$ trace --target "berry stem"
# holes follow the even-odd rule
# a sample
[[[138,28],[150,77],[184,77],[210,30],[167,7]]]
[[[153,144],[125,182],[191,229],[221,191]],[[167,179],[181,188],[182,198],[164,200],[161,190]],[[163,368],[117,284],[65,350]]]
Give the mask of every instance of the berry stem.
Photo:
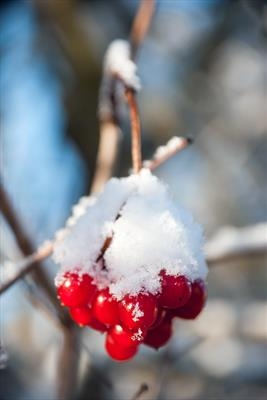
[[[134,173],[138,173],[142,167],[141,144],[141,131],[139,114],[134,90],[129,88],[127,88],[125,92],[127,102],[129,107],[131,126],[132,149],[132,161],[133,169]]]

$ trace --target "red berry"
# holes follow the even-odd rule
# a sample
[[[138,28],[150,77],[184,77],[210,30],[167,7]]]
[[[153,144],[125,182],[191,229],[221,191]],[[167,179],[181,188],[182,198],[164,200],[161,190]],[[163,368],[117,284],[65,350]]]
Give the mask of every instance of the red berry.
[[[134,356],[137,352],[138,348],[138,346],[127,347],[123,347],[121,346],[116,342],[108,335],[107,334],[105,345],[105,347],[110,357],[117,361],[125,361],[130,359],[134,357]]]
[[[57,289],[58,296],[63,305],[70,307],[75,307],[88,304],[92,298],[95,292],[96,287],[92,282],[92,278],[87,274],[79,275],[76,273],[67,272],[63,277],[62,281]]]
[[[93,319],[86,325],[93,329],[103,333],[107,331],[107,327],[95,318],[91,318]]]
[[[176,310],[174,310],[174,315],[181,318],[186,319],[195,319],[200,313],[204,307],[207,295],[206,287],[205,283],[201,280],[200,279],[193,282],[192,287],[192,293],[190,298],[186,305]]]
[[[70,309],[70,314],[72,318],[78,325],[83,325],[81,326],[87,325],[92,321],[93,317],[92,310],[87,306],[82,306],[80,307],[75,307]]]
[[[158,327],[154,329],[148,330],[148,332],[145,338],[144,343],[145,344],[156,349],[158,349],[163,346],[168,342],[172,335],[172,325],[171,320],[166,320],[164,319]]]
[[[95,318],[102,323],[108,325],[114,325],[120,322],[119,316],[118,301],[110,294],[108,289],[106,289],[98,292],[94,300],[93,305],[93,310]]]
[[[181,276],[168,275],[165,270],[162,270],[160,274],[161,276],[161,292],[159,295],[159,302],[160,306],[168,308],[177,308],[182,306],[187,303],[191,295],[191,284],[189,280],[184,276],[180,275]]]
[[[131,330],[138,330],[138,328],[145,329],[152,325],[156,319],[158,310],[155,296],[148,294],[144,294],[140,293],[140,294],[133,296],[126,295],[120,303],[119,308],[120,318],[123,326]]]
[[[154,329],[158,327],[156,326],[159,326],[163,320],[164,318],[165,320],[168,312],[168,310],[161,308],[159,308],[158,311],[156,319],[153,324],[149,329]]]
[[[108,335],[113,341],[117,343],[118,346],[125,347],[130,347],[135,346],[142,343],[144,339],[145,334],[146,333],[139,328],[137,331],[129,331],[120,325],[114,325],[110,330],[108,334]]]

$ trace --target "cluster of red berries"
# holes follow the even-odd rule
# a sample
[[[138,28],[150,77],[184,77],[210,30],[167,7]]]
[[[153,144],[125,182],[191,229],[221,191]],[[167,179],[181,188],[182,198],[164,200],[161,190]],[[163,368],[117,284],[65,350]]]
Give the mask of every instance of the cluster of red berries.
[[[195,319],[203,308],[205,303],[206,291],[205,283],[200,279],[191,283],[185,276],[168,275],[164,269],[160,272],[161,284],[161,292],[155,295],[144,293],[132,296],[127,294],[121,301],[116,300],[110,293],[108,289],[99,290],[93,282],[92,278],[87,274],[80,275],[76,272],[66,272],[57,288],[58,296],[62,304],[69,307],[70,314],[74,321],[81,326],[88,326],[101,332],[106,332],[106,349],[108,353],[114,360],[123,361],[130,359],[137,353],[138,347],[141,343],[157,349],[166,344],[172,335],[172,321],[174,317],[186,319]]]

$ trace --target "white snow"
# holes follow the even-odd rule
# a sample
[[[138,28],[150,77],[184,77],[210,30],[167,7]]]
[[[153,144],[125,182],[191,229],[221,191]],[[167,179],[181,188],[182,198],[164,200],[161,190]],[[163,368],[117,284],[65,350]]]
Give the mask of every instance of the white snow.
[[[177,148],[181,146],[181,143],[183,143],[185,139],[181,137],[178,137],[174,136],[163,146],[159,146],[156,151],[154,155],[154,159],[162,158],[163,157],[167,155],[171,152],[176,150]]]
[[[111,293],[120,300],[125,294],[136,294],[142,292],[155,293],[160,290],[159,271],[164,268],[170,274],[178,275],[182,274],[186,276],[192,281],[198,278],[206,279],[207,269],[203,252],[203,239],[202,228],[195,222],[190,214],[180,206],[176,206],[170,197],[167,187],[154,176],[147,169],[143,169],[139,174],[120,179],[113,178],[106,184],[102,193],[97,197],[84,199],[74,210],[75,217],[70,219],[64,232],[56,242],[54,250],[54,260],[60,264],[61,269],[55,282],[59,282],[63,272],[79,267],[82,274],[86,272],[91,274],[100,287],[109,287]],[[105,253],[102,261],[96,262],[106,237],[112,237],[112,241]]]
[[[104,62],[104,71],[105,75],[118,76],[123,81],[125,85],[137,91],[141,89],[140,80],[137,74],[137,67],[135,63],[131,59],[130,48],[129,41],[118,39],[111,42],[106,52]]]

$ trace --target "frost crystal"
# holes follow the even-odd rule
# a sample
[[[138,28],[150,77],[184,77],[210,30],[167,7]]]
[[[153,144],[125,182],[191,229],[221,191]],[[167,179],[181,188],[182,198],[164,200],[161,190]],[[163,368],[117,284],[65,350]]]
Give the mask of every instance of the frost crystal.
[[[202,230],[189,213],[180,206],[176,206],[170,197],[167,187],[163,184],[147,169],[143,169],[139,174],[120,179],[111,179],[105,186],[103,192],[94,198],[85,198],[74,209],[74,214],[68,222],[63,235],[57,236],[53,257],[55,261],[62,266],[56,281],[67,271],[79,268],[82,273],[88,273],[92,276],[99,287],[109,287],[111,293],[119,299],[127,294],[134,295],[141,292],[148,293],[157,293],[160,289],[159,271],[164,268],[167,273],[175,275],[184,275],[192,281],[198,278],[205,279],[207,274],[207,269],[202,248],[203,244]],[[111,237],[111,241],[104,254],[101,263],[98,259],[107,237]]]
[[[132,335],[131,338],[133,340],[142,341],[144,336],[144,335],[143,331],[139,328],[137,332]]]
[[[133,311],[132,309],[132,314],[133,318],[132,318],[134,322],[137,322],[140,318],[144,316],[144,312],[140,310],[138,302],[137,304],[135,304]]]

